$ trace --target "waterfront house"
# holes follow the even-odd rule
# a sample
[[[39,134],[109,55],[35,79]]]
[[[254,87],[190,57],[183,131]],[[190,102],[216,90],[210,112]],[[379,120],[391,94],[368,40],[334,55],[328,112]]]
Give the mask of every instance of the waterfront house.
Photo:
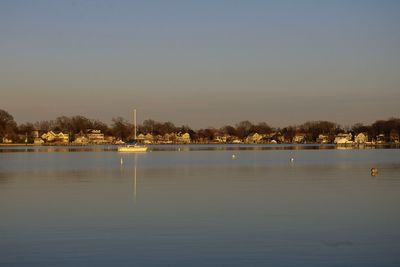
[[[364,144],[368,141],[368,137],[367,133],[360,133],[356,135],[354,139],[354,142],[357,144]]]
[[[253,134],[248,136],[245,141],[247,142],[245,143],[260,143],[263,138],[263,135],[256,133]]]
[[[153,143],[154,142],[154,138],[152,134],[151,133],[147,133],[144,137],[144,143],[149,144]]]
[[[84,135],[77,135],[75,138],[74,143],[80,145],[85,145],[89,143],[89,138],[88,138]]]
[[[2,139],[2,143],[8,144],[12,143],[12,140],[7,138],[8,137],[3,137]]]
[[[183,134],[179,133],[177,137],[177,142],[180,143],[190,143],[191,141],[190,135],[189,133],[185,133]]]
[[[384,133],[380,134],[376,136],[376,143],[378,144],[382,144],[386,143],[386,138],[384,134],[382,134]]]
[[[89,129],[87,132],[87,137],[89,141],[89,143],[97,144],[101,144],[106,142],[104,135],[101,131],[102,130],[93,129]]]
[[[305,136],[307,136],[303,133],[300,133],[296,134],[293,138],[292,142],[295,143],[304,143],[305,141]]]
[[[41,137],[47,143],[62,143],[64,144],[69,142],[69,135],[67,134],[61,133],[63,132],[56,133],[52,131],[50,131],[48,132],[43,134]]]
[[[33,144],[36,145],[40,145],[44,144],[44,140],[38,137],[35,137],[33,141]]]
[[[115,142],[116,145],[121,145],[126,143],[120,139],[119,139],[116,141]]]
[[[161,141],[161,142],[166,144],[175,142],[176,138],[176,137],[175,133],[167,133],[163,135]]]
[[[398,131],[394,130],[391,130],[390,135],[390,142],[397,143],[399,143],[399,135]]]
[[[340,145],[347,144],[351,144],[353,143],[352,138],[352,134],[350,133],[340,133],[335,136],[334,143]]]
[[[329,143],[329,137],[328,135],[320,134],[319,133],[318,139],[317,137],[316,142],[321,144],[325,144]]]
[[[283,134],[280,132],[276,132],[278,133],[274,133],[274,135],[272,137],[273,140],[277,141],[277,143],[283,143],[285,142],[285,138]]]
[[[139,133],[141,134],[137,135],[136,140],[138,142],[144,142],[145,138],[145,135],[143,133]]]

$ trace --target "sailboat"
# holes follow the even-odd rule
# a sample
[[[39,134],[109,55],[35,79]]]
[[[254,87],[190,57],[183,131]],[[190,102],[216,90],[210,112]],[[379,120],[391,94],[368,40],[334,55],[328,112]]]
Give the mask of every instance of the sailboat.
[[[133,144],[132,145],[128,144],[128,145],[118,147],[118,152],[146,152],[148,149],[148,147],[143,145]],[[136,142],[137,136],[137,132],[136,113],[136,109],[134,109],[134,138]]]

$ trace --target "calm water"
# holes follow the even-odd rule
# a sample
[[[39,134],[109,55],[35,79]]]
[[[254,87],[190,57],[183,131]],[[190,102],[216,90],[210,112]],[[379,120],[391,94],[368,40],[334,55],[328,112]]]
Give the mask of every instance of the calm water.
[[[151,152],[143,154],[118,154],[113,147],[94,148],[1,148],[0,153],[0,266],[364,266],[400,266],[400,149],[337,150],[329,146],[319,149],[313,146],[302,149],[298,147],[244,146],[155,146]],[[377,167],[380,173],[373,178],[370,174],[371,167]]]

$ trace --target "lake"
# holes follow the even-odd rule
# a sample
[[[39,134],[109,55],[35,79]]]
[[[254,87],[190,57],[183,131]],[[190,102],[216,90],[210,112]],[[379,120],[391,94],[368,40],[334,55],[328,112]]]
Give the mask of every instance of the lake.
[[[0,266],[361,266],[400,266],[400,149],[336,149],[332,146],[204,145],[172,146],[150,146],[150,152],[139,154],[120,154],[113,146],[92,147],[0,147]],[[378,167],[378,175],[371,176],[371,167]]]

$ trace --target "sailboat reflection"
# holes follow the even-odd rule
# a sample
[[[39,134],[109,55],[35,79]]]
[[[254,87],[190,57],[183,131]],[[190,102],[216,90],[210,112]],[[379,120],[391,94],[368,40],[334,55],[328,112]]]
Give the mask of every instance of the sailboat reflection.
[[[134,200],[136,203],[137,191],[137,156],[135,153],[134,160],[134,181],[133,185],[134,195]]]
[[[121,157],[120,162],[121,162],[121,166],[120,171],[121,171],[121,175],[127,174],[129,179],[132,183],[132,187],[134,202],[136,202],[138,194],[138,179],[137,175],[139,157],[137,153],[131,156],[133,156],[133,167],[132,164],[132,157]],[[132,177],[133,175],[133,179],[132,181]]]

